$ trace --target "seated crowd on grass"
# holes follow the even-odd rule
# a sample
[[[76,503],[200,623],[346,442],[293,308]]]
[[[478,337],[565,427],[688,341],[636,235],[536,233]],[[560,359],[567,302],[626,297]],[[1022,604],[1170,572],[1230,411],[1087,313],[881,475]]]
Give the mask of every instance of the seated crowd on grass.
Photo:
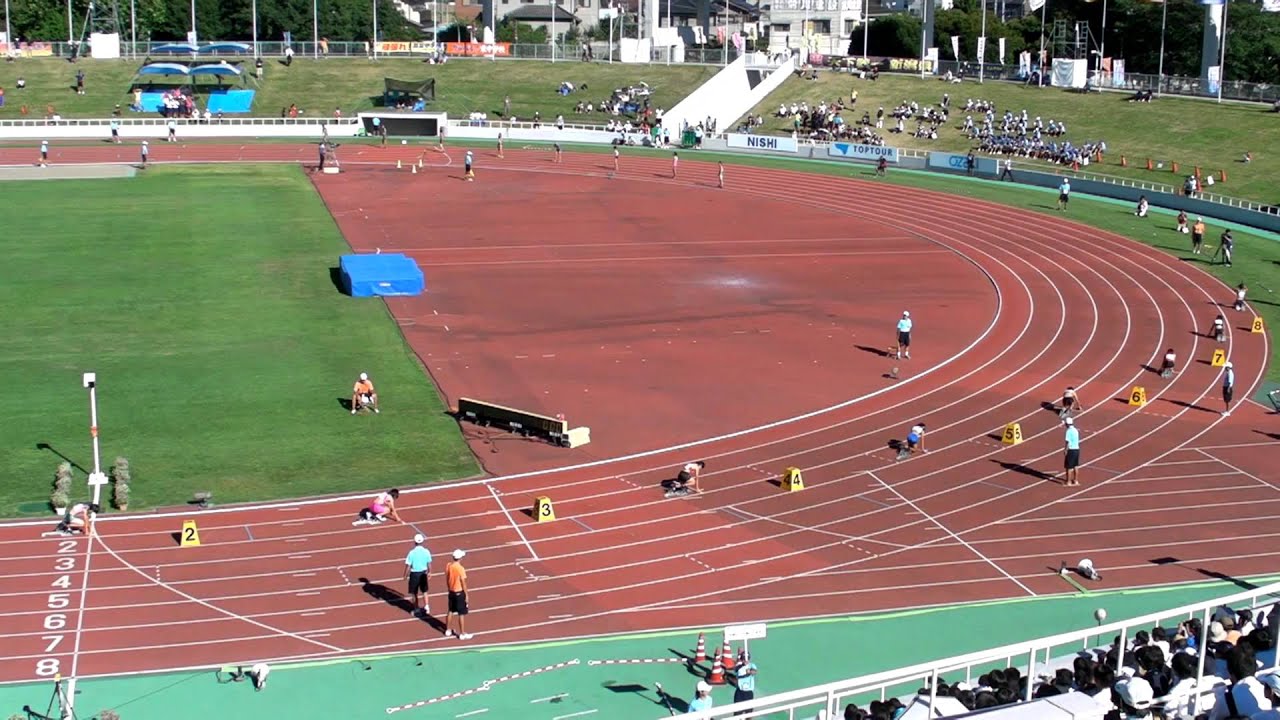
[[[1109,648],[1082,652],[1075,657],[1071,668],[1061,667],[1052,675],[1030,680],[1016,667],[994,670],[979,677],[976,683],[938,681],[937,696],[953,698],[971,711],[1021,703],[1030,681],[1034,699],[1079,692],[1092,698],[1109,720],[1193,720],[1198,717],[1210,720],[1280,720],[1280,673],[1276,669],[1275,631],[1280,610],[1280,603],[1255,618],[1251,610],[1218,609],[1206,632],[1200,619],[1187,620],[1174,629],[1159,627],[1137,633],[1121,650],[1118,636]],[[865,710],[849,704],[844,713],[845,720],[892,720],[903,706],[899,700],[875,701]],[[1195,695],[1213,688],[1214,698],[1202,697],[1200,715],[1196,715]],[[1198,678],[1201,649],[1205,653],[1203,678]],[[929,695],[928,687],[918,690],[919,695]]]

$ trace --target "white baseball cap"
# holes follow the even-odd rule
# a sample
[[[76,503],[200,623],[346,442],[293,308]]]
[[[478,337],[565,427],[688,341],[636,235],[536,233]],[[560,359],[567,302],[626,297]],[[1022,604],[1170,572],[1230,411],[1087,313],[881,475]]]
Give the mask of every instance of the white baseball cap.
[[[1232,368],[1233,366],[1232,362],[1228,361],[1224,363],[1223,367],[1226,368]]]
[[[699,681],[696,686],[696,690],[700,693],[705,692],[711,692],[711,686],[705,681]]]
[[[908,311],[904,311],[903,313],[903,317],[910,317],[910,312]]]
[[[466,554],[464,550],[460,549],[456,549],[452,554],[452,556],[455,560],[459,560],[463,558]]]
[[[414,540],[415,544],[422,544],[425,540],[425,536],[420,533],[414,535]]]
[[[367,373],[366,373],[361,372],[359,376],[359,379],[363,381],[367,381],[368,377]]]
[[[1066,425],[1074,425],[1074,419],[1070,417],[1066,417],[1064,421]]]

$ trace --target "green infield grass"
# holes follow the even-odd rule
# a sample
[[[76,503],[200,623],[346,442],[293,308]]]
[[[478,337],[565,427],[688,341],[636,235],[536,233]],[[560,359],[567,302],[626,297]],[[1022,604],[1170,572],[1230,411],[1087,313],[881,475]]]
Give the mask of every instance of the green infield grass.
[[[792,120],[775,117],[780,104],[806,101],[811,105],[843,99],[847,105],[852,91],[858,91],[857,105],[841,114],[847,123],[857,123],[865,111],[874,119],[878,107],[884,106],[887,126],[881,132],[889,146],[940,151],[967,151],[972,145],[960,132],[966,114],[962,110],[968,97],[994,102],[998,117],[1007,110],[1066,122],[1065,139],[1077,144],[1103,139],[1109,148],[1102,165],[1088,166],[1088,171],[1180,187],[1183,179],[1199,165],[1205,173],[1227,172],[1227,182],[1205,190],[1269,204],[1280,204],[1280,115],[1259,104],[1225,103],[1165,96],[1150,103],[1131,103],[1121,93],[1084,93],[1005,82],[947,84],[935,78],[883,74],[874,82],[843,73],[824,72],[814,81],[791,77],[750,112],[766,117],[761,133],[790,133]],[[912,137],[916,122],[906,122],[902,135],[887,132],[894,125],[888,115],[903,101],[916,101],[923,108],[940,102],[944,94],[949,94],[952,110],[947,127],[939,129],[937,141]],[[1163,170],[1145,171],[1147,158],[1164,165]],[[1252,163],[1241,162],[1246,151],[1254,154]],[[1179,163],[1180,175],[1172,172],[1173,162]],[[1119,166],[1122,155],[1128,160],[1128,168]],[[982,118],[973,112],[975,124]]]
[[[571,62],[454,60],[441,65],[428,65],[420,60],[385,58],[374,61],[362,58],[296,59],[290,68],[268,57],[261,86],[248,81],[247,88],[257,89],[252,116],[277,116],[293,103],[307,116],[331,117],[337,107],[347,114],[374,109],[381,101],[384,77],[410,81],[436,79],[436,100],[428,105],[430,110],[447,112],[451,117],[464,117],[473,112],[488,113],[492,119],[502,112],[504,98],[510,96],[513,116],[530,119],[538,111],[546,122],[563,113],[568,122],[606,123],[609,117],[599,112],[583,117],[572,112],[579,100],[597,105],[617,88],[647,81],[653,90],[654,107],[669,108],[716,73],[718,67],[685,65],[645,65]],[[124,109],[123,117],[154,117],[130,112],[132,80],[142,61],[116,60],[85,60],[73,65],[59,59],[26,59],[13,63],[0,63],[0,85],[6,92],[0,119],[21,119],[21,106],[28,106],[31,118],[42,118],[50,104],[63,117],[107,117],[117,103]],[[86,72],[86,94],[80,97],[72,89],[77,68]],[[563,80],[588,89],[564,97],[555,92]],[[28,81],[25,90],[14,89],[18,76]]]
[[[198,491],[213,491],[215,504],[367,490],[475,476],[480,470],[421,365],[407,346],[382,302],[340,295],[329,274],[348,246],[303,172],[295,167],[152,168],[134,179],[4,183],[0,211],[11,223],[0,242],[6,261],[6,281],[0,285],[0,330],[8,339],[0,349],[0,369],[15,385],[11,404],[0,419],[0,515],[46,515],[54,471],[64,456],[76,466],[73,501],[86,497],[85,472],[92,469],[88,392],[82,387],[82,372],[96,371],[103,466],[124,455],[132,466],[130,510],[185,503]],[[360,371],[370,372],[383,402],[382,414],[351,416],[341,404]]]

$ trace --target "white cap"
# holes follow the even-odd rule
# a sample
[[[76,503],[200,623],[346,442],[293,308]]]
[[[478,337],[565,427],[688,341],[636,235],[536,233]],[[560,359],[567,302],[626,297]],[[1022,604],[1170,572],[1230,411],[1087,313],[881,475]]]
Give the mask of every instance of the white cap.
[[[414,535],[414,540],[415,544],[422,544],[425,540],[425,536],[420,533]]]
[[[466,554],[464,550],[460,549],[456,549],[452,554],[453,559],[458,560],[462,559]]]
[[[1064,421],[1066,425],[1070,426],[1074,424],[1074,419],[1070,417],[1066,417]]]
[[[1232,368],[1233,366],[1232,362],[1228,361],[1224,363],[1223,367],[1226,368]]]
[[[910,315],[909,311],[904,311],[903,313],[903,317],[910,317]]]
[[[711,692],[711,686],[705,681],[699,681],[696,686],[696,690],[700,693],[707,692]]]
[[[146,140],[145,140],[141,142],[143,145],[147,145],[150,143]]]
[[[359,378],[361,381],[367,381],[368,379],[368,375],[364,372],[360,373]]]

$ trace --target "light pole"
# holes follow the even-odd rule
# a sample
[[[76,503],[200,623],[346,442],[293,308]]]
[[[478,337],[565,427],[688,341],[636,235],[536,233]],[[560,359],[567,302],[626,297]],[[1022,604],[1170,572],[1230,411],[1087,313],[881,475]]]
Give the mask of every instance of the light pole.
[[[130,27],[131,31],[130,36],[130,44],[131,48],[130,57],[136,58],[136,0],[130,0]]]
[[[68,30],[68,44],[74,44],[74,36],[71,0],[67,0],[66,7]]]
[[[313,0],[313,58],[319,59],[319,49],[318,22],[318,0]]]
[[[1168,2],[1162,2],[1162,15],[1161,36],[1156,95],[1158,96],[1161,94],[1163,74],[1163,65],[1165,49],[1165,37],[1167,22],[1167,12]]]
[[[5,14],[5,36],[7,48],[13,48],[13,40],[11,35],[10,22],[10,5],[9,0],[5,0],[4,6]]]
[[[980,74],[979,79],[980,84],[984,82],[985,58],[986,19],[985,4],[986,0],[982,0],[981,5],[981,27],[979,45],[979,58],[978,56]]]
[[[258,33],[258,23],[257,0],[253,0],[251,4],[252,22],[252,36],[253,52],[255,59],[260,57]]]
[[[107,483],[107,477],[101,471],[99,439],[96,397],[96,373],[87,372],[82,375],[82,385],[89,390],[91,425],[90,429],[92,438],[94,470],[87,480],[92,489],[93,495],[92,503],[96,506],[100,505],[101,495],[101,487]]]
[[[1218,68],[1219,72],[1217,95],[1217,102],[1221,103],[1222,99],[1223,87],[1225,80],[1225,58],[1227,39],[1227,21],[1229,4],[1229,0],[1223,0],[1223,12],[1220,36],[1220,60]]]
[[[869,9],[869,4],[870,0],[864,0],[863,21],[863,32],[864,36],[863,49],[863,58],[864,64],[869,64],[868,53],[868,43],[870,26]]]
[[[195,0],[191,0],[190,5],[191,32],[192,38],[191,42],[194,44],[198,42],[196,15],[196,5]]]
[[[372,49],[372,55],[376,60],[378,53],[378,0],[372,0],[373,4],[373,26]]]

